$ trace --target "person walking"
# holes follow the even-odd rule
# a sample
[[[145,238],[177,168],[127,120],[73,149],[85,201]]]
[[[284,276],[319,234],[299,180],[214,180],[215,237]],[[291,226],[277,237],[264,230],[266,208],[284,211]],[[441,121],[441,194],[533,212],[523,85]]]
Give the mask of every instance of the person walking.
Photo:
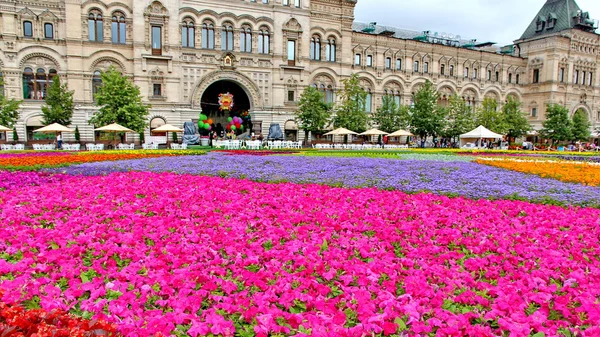
[[[57,145],[59,150],[62,150],[62,137],[61,133],[58,133],[57,136]]]

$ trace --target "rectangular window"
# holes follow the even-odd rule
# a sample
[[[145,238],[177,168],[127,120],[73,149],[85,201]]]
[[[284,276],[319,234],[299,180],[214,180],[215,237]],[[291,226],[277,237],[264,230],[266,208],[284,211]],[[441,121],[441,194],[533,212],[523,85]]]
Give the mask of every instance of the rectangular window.
[[[288,102],[294,102],[295,100],[295,92],[293,91],[288,91]]]
[[[497,82],[501,81],[500,80],[499,72],[495,72],[495,81]]]
[[[23,24],[23,35],[26,37],[32,37],[33,35],[33,33],[32,22],[28,21],[24,21]]]
[[[285,6],[289,6],[289,0],[283,0],[282,5]]]
[[[402,70],[402,61],[401,59],[397,59],[396,62],[396,70]]]
[[[153,96],[156,97],[161,97],[162,95],[162,85],[160,84],[153,84]]]
[[[469,68],[467,67],[465,68],[464,69],[464,77],[467,78],[469,77]]]
[[[518,74],[516,74],[516,82],[514,83],[519,84],[520,80],[520,75]]]
[[[512,73],[509,73],[508,76],[508,83],[511,84],[512,82]]]
[[[295,0],[294,3],[295,3],[295,7],[299,8],[301,6],[300,3],[301,0]]]
[[[44,24],[44,34],[46,39],[53,39],[54,37],[53,24],[49,23],[45,23],[47,24]]]
[[[533,72],[533,79],[532,83],[539,83],[539,69],[534,69]]]
[[[414,61],[413,70],[413,72],[418,72],[419,70],[419,61]]]
[[[158,26],[153,26],[151,27],[152,37],[151,35],[152,41],[152,54],[155,55],[162,55],[162,27]]]
[[[473,79],[477,80],[478,78],[478,69],[474,68],[473,71]]]
[[[364,108],[365,112],[370,113],[372,112],[372,94],[369,92],[366,97],[365,102],[365,104]]]
[[[537,108],[532,108],[532,109],[531,113],[532,117],[537,117]]]
[[[287,53],[288,65],[293,66],[295,66],[296,54],[296,41],[294,40],[288,40],[287,47]]]
[[[565,72],[565,68],[560,68],[559,71],[559,82],[564,83]]]
[[[423,67],[423,71],[424,73],[428,73],[428,67],[429,63],[428,62],[424,62]]]
[[[445,66],[443,63],[440,67],[440,73],[441,75],[445,75]]]
[[[588,74],[588,86],[592,86],[593,84],[593,74],[594,73],[590,72]]]
[[[355,65],[360,65],[361,63],[361,54],[356,54],[355,57]]]
[[[449,75],[452,76],[454,76],[454,65],[450,65],[450,71]]]
[[[578,84],[579,82],[579,72],[577,69],[574,74],[574,84]]]
[[[489,81],[491,81],[492,77],[492,72],[493,71],[489,70],[487,72],[487,78],[485,78]]]
[[[367,58],[367,65],[368,67],[372,67],[373,65],[373,59],[371,55],[368,55]]]
[[[389,58],[386,58],[385,68],[387,69],[391,69],[391,58],[387,57]]]

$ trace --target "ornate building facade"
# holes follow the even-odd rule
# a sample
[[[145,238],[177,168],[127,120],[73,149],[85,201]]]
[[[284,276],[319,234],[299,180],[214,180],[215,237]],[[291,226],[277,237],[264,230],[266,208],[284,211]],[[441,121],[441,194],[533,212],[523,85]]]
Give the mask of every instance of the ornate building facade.
[[[489,44],[463,40],[459,37],[427,32],[421,33],[354,22],[355,0],[0,0],[0,67],[5,84],[3,89],[7,97],[23,99],[21,118],[16,127],[20,140],[33,140],[32,131],[40,126],[40,114],[47,88],[54,75],[60,75],[75,93],[76,108],[72,125],[79,127],[83,141],[93,141],[95,136],[88,119],[95,113],[94,93],[101,84],[100,72],[113,66],[140,86],[145,101],[151,105],[149,136],[151,129],[165,123],[180,125],[186,121],[196,121],[201,110],[219,120],[217,99],[219,93],[234,93],[235,109],[251,111],[255,131],[266,133],[271,123],[279,123],[289,137],[302,138],[293,120],[299,97],[305,87],[313,85],[322,90],[327,101],[335,103],[344,78],[356,72],[368,93],[367,112],[375,111],[385,95],[392,95],[398,103],[411,104],[412,94],[427,80],[432,81],[441,93],[441,105],[453,94],[459,94],[469,105],[478,106],[486,97],[495,98],[501,105],[510,95],[523,102],[523,109],[536,129],[541,127],[547,102],[567,105],[572,113],[580,109],[586,111],[593,126],[600,126],[600,82],[599,78],[600,36],[594,32],[596,23],[571,0],[548,0],[521,38],[512,46],[498,49]]]

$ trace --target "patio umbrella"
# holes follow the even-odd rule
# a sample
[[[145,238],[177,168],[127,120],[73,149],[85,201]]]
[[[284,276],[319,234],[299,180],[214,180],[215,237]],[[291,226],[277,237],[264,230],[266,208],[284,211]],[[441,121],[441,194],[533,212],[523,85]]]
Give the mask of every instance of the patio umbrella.
[[[395,137],[410,136],[414,136],[413,134],[408,131],[404,130],[399,130],[391,134],[389,134],[389,137]]]
[[[389,135],[389,133],[376,129],[373,129],[369,130],[360,134],[360,135],[367,136],[374,136],[385,135]]]
[[[328,135],[335,136],[342,136],[353,135],[357,135],[357,133],[344,128],[339,128],[325,134],[325,136],[330,136]]]
[[[47,133],[52,134],[52,133],[56,134],[57,137],[59,133],[65,132],[69,132],[71,133],[76,131],[74,130],[62,125],[57,123],[54,123],[33,131],[36,133]]]
[[[169,141],[169,132],[183,132],[184,130],[180,128],[174,126],[170,124],[166,124],[152,130],[154,132],[165,132],[167,135],[167,147],[168,149]]]
[[[5,127],[1,125],[0,126],[0,132],[4,132],[6,137],[7,142],[8,141],[8,137],[7,132],[12,131],[12,129]]]
[[[114,135],[117,135],[115,134],[121,132],[128,133],[132,133],[136,132],[132,130],[116,123],[115,123],[108,125],[98,128],[97,127],[94,131],[110,132],[114,134],[113,137],[113,141],[114,139]]]

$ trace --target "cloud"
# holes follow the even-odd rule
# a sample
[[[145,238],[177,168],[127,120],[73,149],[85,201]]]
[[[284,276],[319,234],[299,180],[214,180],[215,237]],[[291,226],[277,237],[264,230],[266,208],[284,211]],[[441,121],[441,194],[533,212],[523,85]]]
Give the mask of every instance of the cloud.
[[[491,41],[500,44],[509,44],[519,38],[544,4],[545,0],[462,0],[458,1],[438,0],[405,1],[391,0],[359,0],[355,12],[356,20],[362,22],[376,22],[381,25],[391,26],[419,31],[443,32],[461,36],[466,39],[476,39],[480,42]],[[600,19],[600,0],[579,0],[578,3],[584,11],[589,11],[592,18]]]

